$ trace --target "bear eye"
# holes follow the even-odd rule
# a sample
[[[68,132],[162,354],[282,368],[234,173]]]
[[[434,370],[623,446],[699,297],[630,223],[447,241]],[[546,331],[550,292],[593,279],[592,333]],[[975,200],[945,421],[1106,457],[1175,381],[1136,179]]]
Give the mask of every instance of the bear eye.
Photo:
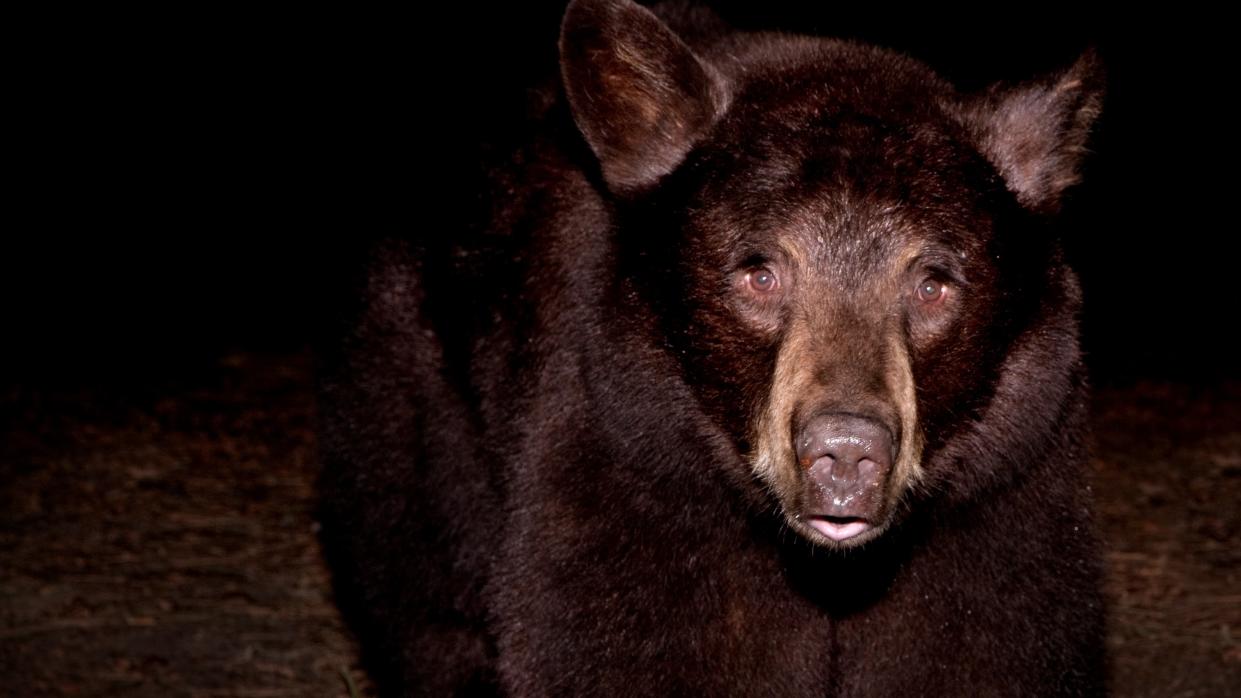
[[[775,274],[769,269],[765,267],[761,267],[750,271],[747,275],[747,282],[750,288],[755,291],[761,293],[770,293],[776,290],[779,286],[779,282]]]
[[[919,301],[930,304],[940,302],[944,297],[946,289],[941,282],[933,278],[926,278],[919,283],[916,290],[916,295]]]

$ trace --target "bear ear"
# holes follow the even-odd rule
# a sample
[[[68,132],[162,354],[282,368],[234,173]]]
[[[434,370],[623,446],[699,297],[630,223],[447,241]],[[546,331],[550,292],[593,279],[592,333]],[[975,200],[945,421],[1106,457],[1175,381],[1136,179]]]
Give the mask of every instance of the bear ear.
[[[646,9],[629,0],[574,0],[566,11],[560,38],[561,73],[575,122],[600,161],[604,178],[611,189],[619,193],[638,189],[652,183],[675,168],[705,130],[709,128],[723,110],[727,91],[717,71],[702,61],[672,30]]]
[[[1091,48],[1068,69],[1049,78],[1016,87],[996,86],[965,104],[965,120],[974,133],[984,154],[994,164],[1023,205],[1034,211],[1052,213],[1058,210],[1063,192],[1079,180],[1079,169],[1091,126],[1100,111],[1103,99],[1104,73],[1096,52]]]

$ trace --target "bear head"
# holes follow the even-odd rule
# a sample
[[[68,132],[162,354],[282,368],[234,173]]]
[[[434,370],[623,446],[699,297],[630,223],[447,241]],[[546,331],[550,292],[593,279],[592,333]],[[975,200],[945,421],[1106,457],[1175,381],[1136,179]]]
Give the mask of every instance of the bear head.
[[[562,76],[574,121],[598,162],[599,174],[616,210],[618,252],[625,272],[657,311],[662,343],[674,352],[703,410],[729,436],[753,480],[778,501],[788,526],[821,547],[850,548],[882,535],[921,493],[964,492],[1001,475],[1002,465],[1038,448],[1006,432],[1006,421],[1033,421],[1044,431],[1052,429],[1077,365],[1075,287],[1046,223],[1076,176],[1088,129],[1099,109],[1101,76],[1093,53],[1050,79],[961,95],[924,65],[884,49],[827,39],[771,34],[732,35],[710,31],[711,20],[695,15],[681,35],[673,29],[685,7],[657,14],[626,0],[575,0],[566,13],[561,36]],[[1037,363],[1049,379],[1034,383],[1024,374]]]

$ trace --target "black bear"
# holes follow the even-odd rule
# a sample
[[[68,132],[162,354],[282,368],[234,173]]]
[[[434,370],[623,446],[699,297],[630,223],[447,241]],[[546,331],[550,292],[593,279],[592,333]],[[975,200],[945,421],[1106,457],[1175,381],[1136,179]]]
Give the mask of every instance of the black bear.
[[[683,5],[648,9],[627,0],[574,0],[561,26],[559,82],[534,118],[531,138],[489,170],[482,214],[452,230],[385,241],[374,252],[349,336],[326,360],[322,396],[326,542],[340,590],[381,690],[390,695],[1019,696],[1097,695],[1106,691],[1101,567],[1083,472],[1087,398],[1077,335],[1078,288],[1051,223],[1078,164],[1101,100],[1101,71],[1092,52],[1049,79],[963,94],[913,59],[880,48],[814,37],[731,31],[706,11]]]

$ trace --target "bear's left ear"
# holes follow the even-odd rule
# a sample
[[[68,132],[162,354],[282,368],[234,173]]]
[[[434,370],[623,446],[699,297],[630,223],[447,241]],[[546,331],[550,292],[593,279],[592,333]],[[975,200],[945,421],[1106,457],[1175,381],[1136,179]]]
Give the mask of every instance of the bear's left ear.
[[[1020,202],[1031,210],[1049,213],[1057,212],[1064,191],[1079,181],[1079,169],[1091,126],[1101,110],[1105,80],[1101,62],[1092,48],[1064,72],[1047,79],[1015,87],[997,86],[965,103],[963,113],[966,124],[973,132],[983,153],[997,168]]]
[[[667,25],[645,8],[629,0],[574,0],[566,10],[560,37],[561,72],[571,110],[578,127],[596,155],[609,188],[618,193],[635,190],[652,183],[675,168],[706,129],[712,125],[723,110],[727,92],[719,73],[695,54]]]

